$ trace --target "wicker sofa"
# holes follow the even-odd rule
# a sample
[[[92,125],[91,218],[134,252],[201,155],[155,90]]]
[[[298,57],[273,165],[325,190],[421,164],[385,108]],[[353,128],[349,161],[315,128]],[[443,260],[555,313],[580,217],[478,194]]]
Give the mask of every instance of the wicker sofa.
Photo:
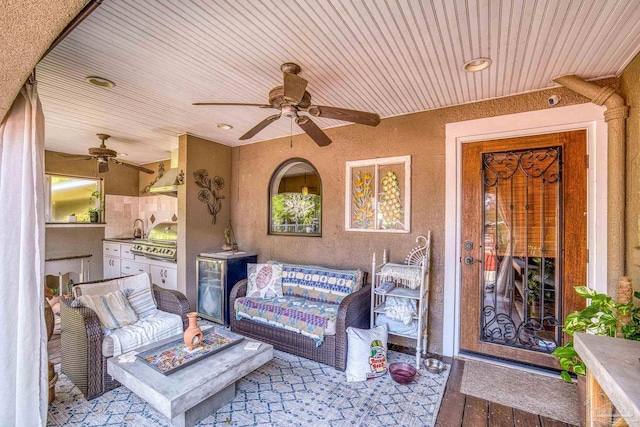
[[[120,385],[107,374],[106,363],[108,359],[104,354],[104,343],[105,335],[97,315],[94,311],[86,307],[79,306],[70,299],[64,299],[60,305],[61,327],[61,370],[80,390],[88,401]],[[148,285],[151,289],[155,305],[159,311],[175,314],[182,318],[182,330],[186,329],[188,322],[186,315],[190,310],[188,301],[184,295],[176,291],[164,289],[156,285],[151,285],[150,279]],[[126,278],[121,278],[74,284],[74,297],[79,296],[77,290],[87,286],[98,286],[104,289],[127,288]]]
[[[231,331],[273,345],[276,349],[332,366],[339,370],[344,371],[346,367],[347,345],[346,328],[350,326],[360,328],[370,328],[370,298],[371,286],[367,284],[342,299],[337,310],[337,318],[335,322],[335,334],[329,334],[325,335],[320,345],[313,339],[301,333],[268,324],[238,315],[236,300],[247,296],[247,278],[237,283],[232,289],[229,302]],[[366,284],[366,273],[362,273],[362,282]],[[284,298],[288,297],[284,280],[285,293]]]

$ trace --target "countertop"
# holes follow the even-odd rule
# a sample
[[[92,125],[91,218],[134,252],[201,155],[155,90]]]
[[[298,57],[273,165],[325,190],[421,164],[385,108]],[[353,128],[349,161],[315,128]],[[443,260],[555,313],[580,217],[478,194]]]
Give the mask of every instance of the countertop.
[[[92,254],[88,253],[88,254],[80,252],[56,251],[45,252],[45,262],[67,260],[92,257]]]
[[[585,363],[587,368],[595,378],[600,386],[625,420],[629,426],[640,426],[640,342],[636,341],[581,333],[576,333],[574,337],[574,348]]]
[[[200,253],[200,257],[204,257],[218,259],[229,259],[240,258],[257,255],[257,253],[255,252],[238,251],[234,252],[228,251],[221,251],[223,252]]]
[[[103,241],[108,241],[120,243],[128,243],[133,244],[137,241],[141,241],[145,239],[137,238],[104,238]]]

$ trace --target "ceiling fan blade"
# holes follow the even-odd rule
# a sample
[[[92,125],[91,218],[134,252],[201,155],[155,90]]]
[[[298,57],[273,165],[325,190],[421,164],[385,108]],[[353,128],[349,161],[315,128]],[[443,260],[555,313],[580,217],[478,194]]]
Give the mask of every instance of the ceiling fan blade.
[[[98,172],[101,173],[105,173],[109,171],[109,167],[108,162],[104,161],[105,162],[98,162]]]
[[[116,164],[126,166],[137,170],[148,174],[152,174],[155,172],[154,171],[130,162],[115,158],[110,158],[111,161]]]
[[[315,117],[334,119],[362,124],[372,126],[377,126],[380,122],[380,116],[376,113],[360,111],[328,106],[311,105],[307,108],[308,113]]]
[[[56,152],[53,152],[54,155],[60,157],[68,158],[70,160],[76,159],[80,159],[87,160],[93,158],[91,157],[86,155],[78,154],[72,154]]]
[[[67,156],[63,156],[63,158],[57,159],[56,158],[55,162],[68,162],[73,161],[90,160],[94,160],[94,157],[80,156],[73,156],[75,157]]]
[[[326,146],[331,144],[332,140],[308,117],[304,116],[300,116],[296,118],[296,123],[320,146]]]
[[[284,88],[283,90],[285,99],[299,103],[302,99],[304,95],[308,82],[304,79],[294,74],[286,72],[283,72]]]
[[[239,138],[241,140],[246,140],[251,138],[257,134],[265,128],[274,121],[280,118],[280,114],[276,114],[268,117],[255,126]]]
[[[273,108],[271,105],[267,104],[263,104],[241,103],[227,103],[207,102],[197,102],[191,104],[200,106],[204,105],[211,106],[254,106],[262,108]]]

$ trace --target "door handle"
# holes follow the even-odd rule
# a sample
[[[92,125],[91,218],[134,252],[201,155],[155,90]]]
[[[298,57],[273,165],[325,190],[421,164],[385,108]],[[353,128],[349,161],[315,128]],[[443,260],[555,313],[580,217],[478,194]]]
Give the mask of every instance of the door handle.
[[[463,259],[464,264],[468,265],[472,265],[472,264],[481,262],[481,260],[479,259],[475,259],[471,256],[465,256]]]

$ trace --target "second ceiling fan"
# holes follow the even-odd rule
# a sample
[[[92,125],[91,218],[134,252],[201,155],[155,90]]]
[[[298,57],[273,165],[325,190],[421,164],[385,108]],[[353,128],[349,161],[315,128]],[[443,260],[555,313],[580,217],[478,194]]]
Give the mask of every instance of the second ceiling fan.
[[[283,116],[295,119],[296,123],[320,146],[329,145],[332,141],[307,115],[299,115],[300,112],[305,112],[314,117],[334,119],[372,126],[376,126],[381,122],[378,113],[359,111],[329,106],[311,105],[311,95],[306,91],[307,81],[298,75],[300,68],[296,63],[285,63],[280,67],[283,74],[283,85],[275,87],[269,92],[269,104],[222,103],[214,102],[197,102],[192,105],[250,106],[281,110],[278,114],[267,117],[239,138],[242,141],[253,137],[273,122]]]

